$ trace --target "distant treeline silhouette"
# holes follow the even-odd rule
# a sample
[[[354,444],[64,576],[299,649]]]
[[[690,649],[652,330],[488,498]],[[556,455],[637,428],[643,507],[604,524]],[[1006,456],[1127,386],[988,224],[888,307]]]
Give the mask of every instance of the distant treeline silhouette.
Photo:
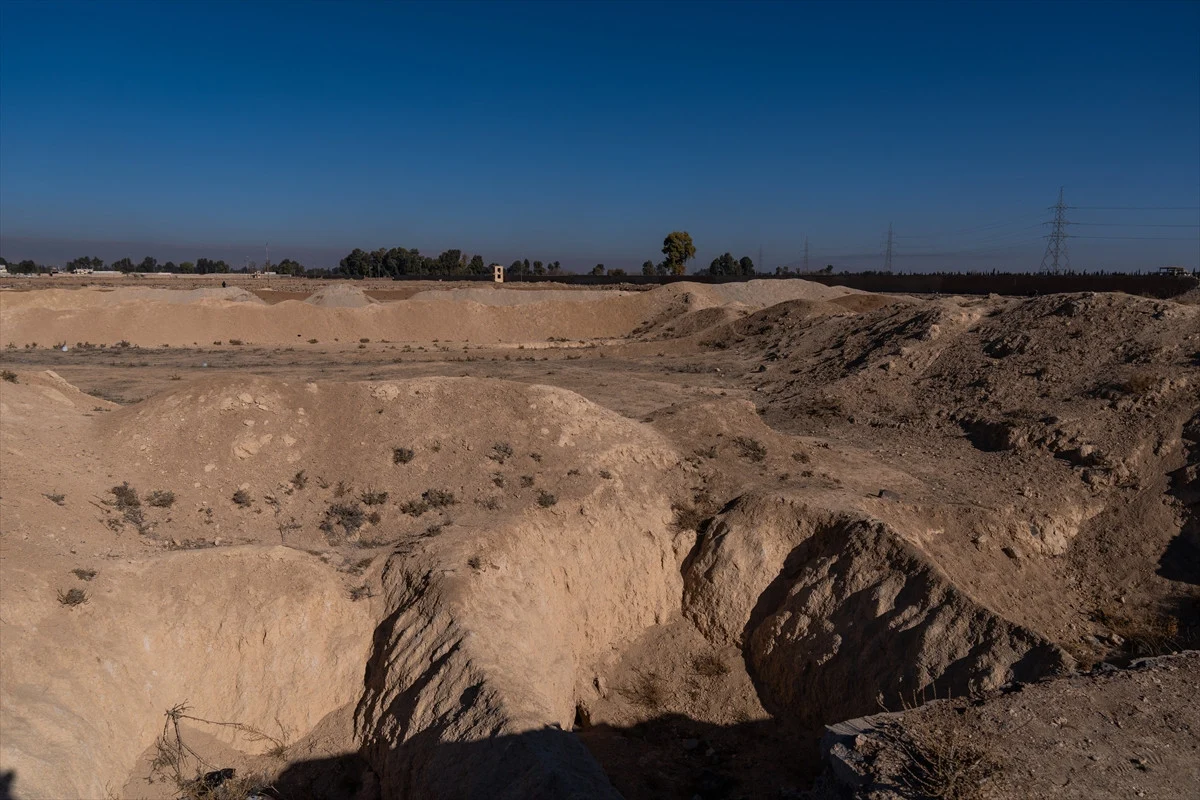
[[[518,260],[506,268],[506,280],[536,282],[552,281],[576,285],[658,285],[681,281],[708,283],[738,282],[754,279],[801,279],[883,293],[913,293],[1031,295],[1086,291],[1120,291],[1138,295],[1168,298],[1189,291],[1200,283],[1196,276],[1114,271],[1065,271],[1060,273],[985,271],[943,271],[924,273],[901,273],[871,270],[834,273],[831,266],[816,272],[800,273],[780,266],[773,274],[755,272],[753,261],[747,257],[737,260],[727,252],[705,269],[687,276],[671,269],[668,259],[659,265],[646,261],[641,274],[628,274],[622,269],[607,269],[600,263],[587,274],[565,273],[558,261]],[[491,281],[491,268],[480,255],[469,256],[457,249],[446,250],[437,257],[422,256],[417,249],[383,248],[371,252],[355,249],[334,269],[309,269],[293,259],[259,265],[253,262],[238,270],[222,260],[199,258],[194,262],[159,262],[149,255],[137,263],[125,257],[109,264],[107,268],[125,273],[234,274],[262,270],[284,275],[334,279],[389,278],[395,280],[443,279]],[[52,272],[56,269],[28,260],[10,264],[0,259],[12,273]],[[84,256],[65,263],[62,270],[106,268],[102,259]]]

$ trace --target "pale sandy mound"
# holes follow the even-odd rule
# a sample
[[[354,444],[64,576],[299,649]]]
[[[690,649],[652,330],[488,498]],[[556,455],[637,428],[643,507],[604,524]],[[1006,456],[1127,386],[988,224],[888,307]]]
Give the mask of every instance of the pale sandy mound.
[[[228,303],[263,305],[263,301],[255,295],[243,289],[234,287],[220,288],[216,287],[182,290],[130,287],[115,289],[52,289],[24,292],[5,293],[1,307],[5,310],[67,310],[98,309],[141,304],[206,305]]]
[[[319,289],[302,302],[315,306],[330,308],[359,308],[375,304],[379,302],[366,295],[363,290],[350,284],[340,283]]]
[[[592,302],[638,293],[623,291],[552,289],[532,289],[506,288],[502,286],[490,286],[486,288],[462,288],[425,290],[414,295],[411,299],[424,302],[441,301],[470,301],[485,305],[506,306],[553,302]]]
[[[329,287],[329,295],[317,302],[290,300],[267,305],[253,296],[246,302],[194,299],[187,303],[164,289],[165,298],[88,290],[6,293],[0,296],[0,345],[16,345],[88,342],[108,345],[123,341],[146,347],[207,345],[236,339],[248,344],[297,344],[314,338],[323,343],[363,339],[399,341],[471,341],[483,343],[543,341],[549,338],[612,338],[624,336],[645,320],[661,313],[665,297],[651,293],[598,293],[601,298],[567,302],[541,299],[547,292],[526,292],[538,301],[519,305],[487,305],[468,300],[441,299],[426,301],[412,299],[383,303],[373,302],[356,289]],[[421,293],[436,298],[439,292]]]
[[[853,294],[866,294],[858,290],[837,286],[826,286],[819,283],[797,279],[777,280],[759,279],[742,282],[719,284],[705,284],[686,282],[676,283],[662,289],[670,289],[675,293],[688,293],[694,298],[694,302],[709,305],[723,305],[737,303],[754,308],[764,308],[782,302],[793,300],[823,301]]]

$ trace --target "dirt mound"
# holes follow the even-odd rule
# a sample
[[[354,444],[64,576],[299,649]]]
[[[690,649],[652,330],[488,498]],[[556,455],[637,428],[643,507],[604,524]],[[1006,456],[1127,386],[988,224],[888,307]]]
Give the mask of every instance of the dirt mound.
[[[868,712],[880,702],[898,706],[905,697],[966,694],[1062,671],[1071,660],[1042,637],[1008,622],[970,598],[920,550],[887,525],[851,515],[835,513],[777,497],[743,497],[708,524],[698,548],[685,567],[684,613],[709,640],[744,647],[765,706],[805,726]]]
[[[302,301],[313,306],[329,308],[361,308],[379,302],[369,297],[361,288],[349,284],[339,283],[318,289]]]
[[[353,342],[362,339],[400,341],[470,341],[480,343],[545,341],[549,338],[612,338],[624,336],[646,319],[660,313],[660,299],[651,293],[603,294],[603,299],[561,301],[549,300],[519,305],[486,305],[469,300],[437,299],[376,303],[354,288],[329,287],[306,301],[287,300],[269,304],[241,290],[226,290],[246,295],[245,303],[204,300],[184,302],[169,290],[144,290],[164,294],[169,299],[111,300],[106,297],[133,290],[103,292],[90,290],[8,293],[0,297],[0,311],[4,318],[0,339],[4,346],[86,342],[109,345],[124,341],[141,346],[201,346],[232,341],[257,344],[298,345],[313,339],[327,347],[332,341]],[[436,299],[440,292],[419,293]],[[523,292],[537,297],[545,292]]]
[[[940,701],[902,713],[876,715],[832,726],[823,743],[832,767],[813,799],[844,798],[888,800],[914,796],[992,797],[998,800],[1051,797],[1084,800],[1136,796],[1187,797],[1200,782],[1193,734],[1200,721],[1193,690],[1200,677],[1200,653],[1192,653],[1142,660],[1129,670],[1105,669],[1059,681],[1045,682],[973,702]]]
[[[586,302],[594,302],[638,293],[615,290],[559,289],[531,289],[497,285],[484,288],[462,288],[425,290],[412,295],[413,300],[425,302],[466,301],[492,306],[506,306],[525,305],[537,303]]]

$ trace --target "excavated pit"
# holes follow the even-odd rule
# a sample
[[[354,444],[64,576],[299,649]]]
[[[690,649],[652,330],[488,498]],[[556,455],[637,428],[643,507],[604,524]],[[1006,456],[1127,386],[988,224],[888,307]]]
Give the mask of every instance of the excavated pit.
[[[178,796],[156,759],[170,708],[197,757],[186,764],[262,776],[287,798],[800,797],[824,769],[819,742],[827,724],[945,697],[983,697],[1081,669],[1179,649],[1195,640],[1197,369],[1185,343],[1200,342],[1200,316],[1178,304],[1103,296],[923,302],[813,296],[755,312],[753,286],[725,302],[696,289],[575,302],[543,331],[558,334],[580,314],[597,336],[644,325],[650,336],[596,355],[565,346],[550,370],[520,373],[521,383],[474,376],[355,381],[197,373],[127,408],[85,394],[53,372],[23,370],[2,384],[3,760],[15,797]],[[622,415],[573,391],[540,384],[584,356],[626,381],[621,365],[674,346],[676,374],[719,376],[678,403],[641,399]],[[322,335],[383,332],[396,310],[340,289],[297,313],[321,315]],[[272,308],[243,298],[204,297],[178,304],[207,325],[284,336]],[[56,316],[53,304],[5,300],[6,337],[79,323]],[[462,300],[489,337],[515,337],[524,303],[485,305]],[[111,328],[123,303],[102,300],[88,314]],[[1077,350],[1089,335],[1103,344],[1091,362]],[[406,308],[420,314],[443,300],[425,298]],[[62,600],[73,587],[88,596],[76,607]],[[622,309],[616,323],[591,303]],[[661,374],[643,391],[657,398]]]

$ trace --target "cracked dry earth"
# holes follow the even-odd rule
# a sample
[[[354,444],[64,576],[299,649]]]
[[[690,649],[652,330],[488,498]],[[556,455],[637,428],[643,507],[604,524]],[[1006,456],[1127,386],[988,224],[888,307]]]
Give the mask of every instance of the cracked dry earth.
[[[1197,606],[1200,583],[1200,306],[1110,293],[1031,298],[887,297],[793,281],[720,287],[679,284],[639,293],[425,286],[401,296],[293,282],[285,299],[237,288],[0,291],[0,773],[12,797],[249,797],[266,785],[283,798],[335,798],[1184,797],[1198,785]],[[190,781],[223,768],[238,775],[208,789]]]

